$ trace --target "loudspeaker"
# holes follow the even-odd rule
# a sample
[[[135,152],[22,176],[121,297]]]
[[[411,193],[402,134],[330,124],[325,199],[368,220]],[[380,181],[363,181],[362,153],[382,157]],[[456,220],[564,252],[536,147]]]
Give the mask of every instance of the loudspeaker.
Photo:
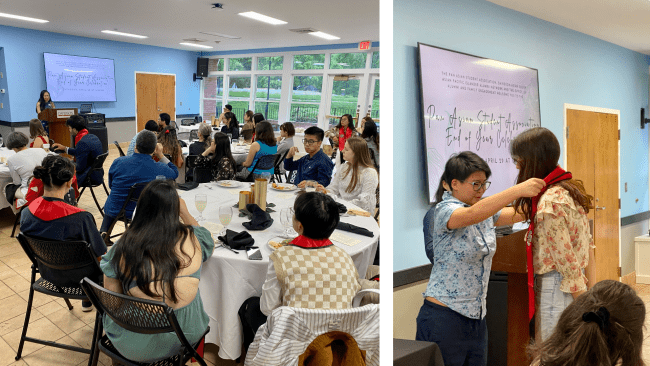
[[[209,58],[197,58],[197,77],[207,77],[208,75],[208,68]]]

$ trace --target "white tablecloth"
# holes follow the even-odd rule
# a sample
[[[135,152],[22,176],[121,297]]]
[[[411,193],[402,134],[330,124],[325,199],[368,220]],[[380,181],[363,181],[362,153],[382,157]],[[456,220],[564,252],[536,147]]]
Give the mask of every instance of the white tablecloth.
[[[258,261],[248,260],[245,251],[236,254],[224,248],[216,248],[211,258],[203,264],[199,286],[204,308],[210,319],[210,331],[206,338],[206,342],[216,344],[220,347],[219,356],[224,359],[236,359],[241,355],[242,341],[242,328],[237,312],[244,301],[253,296],[260,296],[269,262],[269,256],[272,250],[267,244],[269,240],[282,235],[285,228],[280,224],[279,213],[281,208],[292,207],[295,200],[295,192],[281,192],[269,189],[267,197],[267,202],[277,204],[273,209],[277,211],[270,214],[274,221],[272,226],[262,231],[249,232],[255,240],[255,245],[261,248],[263,259]],[[379,235],[379,227],[372,217],[341,217],[341,221],[366,228],[375,234],[372,238],[338,230],[334,232],[360,241],[357,245],[351,246],[332,241],[338,246],[350,254],[358,270],[360,277],[364,277],[368,267],[372,262],[376,252]],[[190,191],[179,191],[180,196],[186,201],[190,213],[196,217],[198,213],[194,204],[195,194],[207,194],[208,203],[203,215],[209,222],[219,223],[218,216],[219,206],[224,205],[233,206],[238,200],[239,190],[250,190],[248,182],[237,188],[222,188],[213,183],[208,183]],[[246,230],[241,224],[249,220],[245,217],[239,217],[236,210],[228,229],[240,232]],[[343,202],[349,208],[358,208],[348,202]]]
[[[2,190],[0,194],[0,209],[6,208],[12,205],[8,202],[4,193],[4,189],[7,184],[12,183],[12,180],[8,166],[4,163],[0,163],[0,189]],[[0,157],[8,157],[15,154],[14,150],[9,150],[5,148],[0,148]]]
[[[178,132],[189,132],[193,130],[198,130],[200,124],[196,124],[194,125],[185,126],[183,125],[178,125]]]

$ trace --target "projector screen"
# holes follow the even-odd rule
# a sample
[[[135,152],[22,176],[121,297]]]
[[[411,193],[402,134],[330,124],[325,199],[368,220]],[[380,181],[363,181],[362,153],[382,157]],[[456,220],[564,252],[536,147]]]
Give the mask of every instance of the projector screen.
[[[428,194],[430,203],[435,202],[435,196],[446,162],[452,154],[464,151],[473,151],[487,162],[492,172],[490,179],[492,183],[485,196],[497,193],[513,185],[518,172],[509,154],[510,142],[520,133],[529,128],[540,126],[540,112],[537,70],[530,68],[470,55],[418,43],[422,110],[426,148],[426,158],[428,182]]]
[[[44,58],[46,81],[46,87],[50,94],[51,98],[54,102],[116,102],[114,70],[114,61],[110,59],[95,58],[56,54],[44,53]]]

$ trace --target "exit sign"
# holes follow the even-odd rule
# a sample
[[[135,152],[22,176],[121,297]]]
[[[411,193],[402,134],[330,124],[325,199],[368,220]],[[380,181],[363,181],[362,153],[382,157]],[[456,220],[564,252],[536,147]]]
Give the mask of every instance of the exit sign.
[[[359,50],[369,50],[371,45],[371,41],[363,41],[359,43]]]

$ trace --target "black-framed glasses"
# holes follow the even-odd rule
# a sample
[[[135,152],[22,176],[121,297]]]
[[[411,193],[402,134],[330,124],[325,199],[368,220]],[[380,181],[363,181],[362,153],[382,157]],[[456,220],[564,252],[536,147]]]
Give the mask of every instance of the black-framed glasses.
[[[482,183],[478,182],[466,182],[472,185],[474,191],[480,191],[483,186],[485,189],[486,190],[490,187],[491,183],[490,181],[486,181]]]
[[[303,144],[307,145],[311,145],[322,141],[320,140],[308,140],[304,139],[302,140]]]

